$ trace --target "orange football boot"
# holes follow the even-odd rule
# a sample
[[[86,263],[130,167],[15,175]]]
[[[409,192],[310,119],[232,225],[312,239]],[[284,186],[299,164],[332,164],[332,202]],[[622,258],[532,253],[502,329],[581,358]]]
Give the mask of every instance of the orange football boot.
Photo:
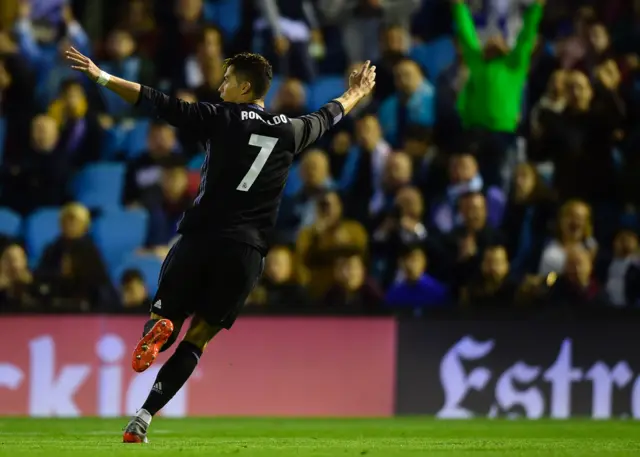
[[[135,372],[143,372],[152,365],[162,347],[172,335],[174,328],[173,323],[167,319],[159,319],[152,328],[138,343],[133,353],[132,360],[132,367]]]

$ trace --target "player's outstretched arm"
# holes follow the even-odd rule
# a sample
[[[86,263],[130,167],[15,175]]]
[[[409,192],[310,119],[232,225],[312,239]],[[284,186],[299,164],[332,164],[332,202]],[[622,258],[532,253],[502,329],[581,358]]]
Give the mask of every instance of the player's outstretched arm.
[[[294,130],[295,142],[295,152],[297,153],[303,150],[312,144],[320,138],[330,129],[341,120],[343,116],[347,114],[364,98],[369,94],[375,85],[375,66],[371,66],[368,60],[361,68],[353,72],[350,76],[348,90],[341,96],[325,105],[319,110],[313,113],[307,115],[292,119],[291,120]]]
[[[66,58],[72,69],[82,72],[92,81],[101,85],[112,91],[129,103],[133,104],[137,103],[140,97],[141,87],[139,83],[132,82],[110,75],[103,71],[89,58],[85,56],[73,47],[66,51]]]
[[[174,126],[188,129],[196,133],[203,132],[210,119],[218,114],[216,106],[208,103],[191,103],[169,96],[149,87],[113,76],[103,71],[90,59],[72,47],[66,53],[66,57],[72,69],[82,72],[92,81],[105,87],[118,95],[127,102],[133,104],[149,104],[155,111],[158,116]]]

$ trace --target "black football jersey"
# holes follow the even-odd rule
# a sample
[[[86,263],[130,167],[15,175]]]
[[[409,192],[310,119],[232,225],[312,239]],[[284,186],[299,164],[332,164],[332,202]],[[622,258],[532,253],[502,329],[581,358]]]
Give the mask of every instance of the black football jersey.
[[[227,103],[216,104],[204,103],[189,103],[166,95],[143,85],[139,104],[151,106],[157,116],[170,124],[187,131],[205,145],[206,157],[201,170],[201,180],[197,195],[191,208],[186,211],[177,230],[183,234],[193,232],[206,233],[216,237],[227,238],[250,244],[266,255],[267,249],[266,234],[274,227],[282,194],[294,156],[320,138],[344,116],[344,110],[340,103],[332,100],[316,112],[296,118],[289,118],[285,115],[268,113],[260,105]]]

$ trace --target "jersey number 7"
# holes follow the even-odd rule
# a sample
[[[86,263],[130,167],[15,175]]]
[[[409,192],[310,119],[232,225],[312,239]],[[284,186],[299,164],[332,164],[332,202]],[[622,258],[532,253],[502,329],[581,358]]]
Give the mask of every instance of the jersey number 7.
[[[235,190],[246,192],[251,188],[264,166],[267,160],[273,151],[278,141],[277,138],[262,135],[252,134],[249,140],[249,145],[259,147],[260,151],[246,174]]]

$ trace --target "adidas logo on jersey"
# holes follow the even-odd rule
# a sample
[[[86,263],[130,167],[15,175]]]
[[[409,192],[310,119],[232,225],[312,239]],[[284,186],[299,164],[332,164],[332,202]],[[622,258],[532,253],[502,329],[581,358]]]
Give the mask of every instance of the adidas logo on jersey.
[[[161,300],[159,300],[152,306],[157,309],[161,309],[162,307]]]

